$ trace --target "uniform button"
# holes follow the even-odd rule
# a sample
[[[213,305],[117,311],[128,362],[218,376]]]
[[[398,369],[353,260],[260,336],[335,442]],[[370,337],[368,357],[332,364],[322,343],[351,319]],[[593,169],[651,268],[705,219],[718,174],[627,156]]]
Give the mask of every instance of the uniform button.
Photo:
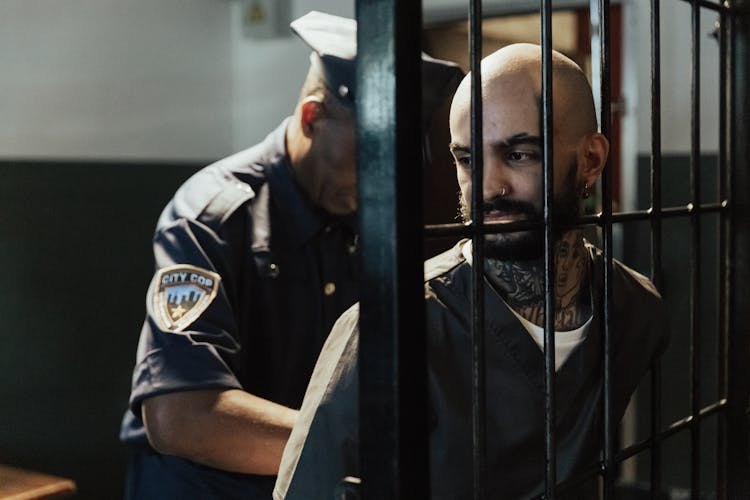
[[[335,293],[336,287],[334,283],[333,282],[329,282],[324,285],[324,289],[323,290],[325,295],[328,296],[333,295],[331,294]]]
[[[330,233],[332,231],[332,227],[330,225],[326,225],[324,228],[324,232],[326,233]]]

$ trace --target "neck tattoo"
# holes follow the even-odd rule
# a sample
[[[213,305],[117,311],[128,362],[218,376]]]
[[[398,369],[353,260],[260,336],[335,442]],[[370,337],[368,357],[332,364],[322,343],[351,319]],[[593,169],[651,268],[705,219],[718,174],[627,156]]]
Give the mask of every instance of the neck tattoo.
[[[590,298],[589,271],[589,254],[585,247],[581,229],[564,233],[554,247],[555,261],[555,330],[560,331],[572,330],[581,327],[591,315],[592,307]],[[488,258],[485,262],[485,273],[492,284],[505,300],[518,314],[538,326],[544,326],[544,271],[543,260],[519,261],[502,261]]]

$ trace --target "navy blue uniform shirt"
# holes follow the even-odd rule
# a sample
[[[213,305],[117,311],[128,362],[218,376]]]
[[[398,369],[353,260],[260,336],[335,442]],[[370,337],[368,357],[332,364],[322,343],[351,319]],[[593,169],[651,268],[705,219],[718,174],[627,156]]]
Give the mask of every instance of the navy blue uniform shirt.
[[[133,376],[130,406],[123,420],[120,437],[131,449],[126,497],[135,498],[270,498],[274,478],[220,471],[182,459],[158,454],[148,445],[140,413],[141,402],[146,398],[171,392],[212,388],[240,389],[292,408],[299,408],[318,353],[337,317],[356,301],[357,255],[354,218],[332,217],[313,209],[296,183],[285,150],[286,121],[258,145],[206,167],[185,182],[160,216],[153,242],[156,272],[147,295],[147,316],[142,329]]]

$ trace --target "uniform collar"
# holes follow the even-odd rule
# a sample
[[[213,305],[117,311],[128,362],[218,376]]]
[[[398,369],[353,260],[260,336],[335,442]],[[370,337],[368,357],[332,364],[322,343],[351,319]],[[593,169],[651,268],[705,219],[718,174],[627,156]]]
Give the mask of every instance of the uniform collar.
[[[332,227],[340,224],[349,228],[352,232],[356,233],[356,215],[342,217],[329,215],[322,210],[313,207],[297,182],[287,153],[285,141],[286,133],[286,128],[290,118],[287,118],[266,140],[270,146],[277,154],[268,165],[266,172],[272,195],[273,213],[278,217],[277,222],[274,226],[274,239],[285,248],[295,249],[307,242],[325,227]]]

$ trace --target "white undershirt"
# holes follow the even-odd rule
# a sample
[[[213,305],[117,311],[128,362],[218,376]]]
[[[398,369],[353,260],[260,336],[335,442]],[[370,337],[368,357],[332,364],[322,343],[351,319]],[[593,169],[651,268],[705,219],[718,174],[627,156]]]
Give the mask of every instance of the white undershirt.
[[[590,327],[592,317],[590,317],[582,326],[574,330],[564,331],[555,331],[555,371],[559,370],[575,348],[584,340]],[[541,350],[544,351],[544,329],[527,320],[516,312],[513,308],[508,305],[508,309],[515,315]],[[464,257],[471,266],[472,263],[472,254],[471,241],[467,241],[462,248],[462,253]]]

